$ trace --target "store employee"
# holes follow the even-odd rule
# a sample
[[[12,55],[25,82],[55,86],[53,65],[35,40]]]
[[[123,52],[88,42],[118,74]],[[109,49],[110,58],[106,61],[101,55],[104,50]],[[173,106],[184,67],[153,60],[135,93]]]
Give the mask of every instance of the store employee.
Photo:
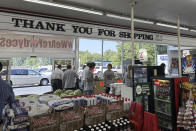
[[[9,103],[10,104],[14,102],[15,98],[15,96],[12,88],[8,83],[3,80],[2,79],[0,75],[0,126],[1,128],[2,120],[2,112],[5,106],[5,105]],[[2,63],[0,61],[0,73],[3,67]]]

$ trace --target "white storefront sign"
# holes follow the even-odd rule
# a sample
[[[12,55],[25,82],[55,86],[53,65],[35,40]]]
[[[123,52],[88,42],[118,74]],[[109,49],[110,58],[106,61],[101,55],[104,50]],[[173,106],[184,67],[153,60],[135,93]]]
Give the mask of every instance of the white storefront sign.
[[[79,23],[53,19],[44,18],[31,16],[24,15],[12,14],[0,12],[0,30],[17,31],[23,32],[38,33],[48,34],[57,35],[61,35],[78,37],[97,38],[104,39],[117,40],[128,41],[131,39],[131,35],[130,30],[117,28],[108,27],[104,26],[100,26],[89,24]],[[134,37],[136,41],[139,41],[154,42],[158,42],[162,41],[162,35],[151,33],[136,31],[135,30]]]
[[[145,49],[140,49],[139,52],[139,60],[143,62],[144,62],[148,61],[147,50]]]

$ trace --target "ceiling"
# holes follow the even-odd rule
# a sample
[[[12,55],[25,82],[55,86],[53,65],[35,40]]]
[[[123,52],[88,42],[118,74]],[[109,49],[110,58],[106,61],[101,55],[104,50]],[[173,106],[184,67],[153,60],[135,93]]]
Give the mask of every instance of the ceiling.
[[[177,21],[177,16],[179,16],[181,25],[192,29],[196,29],[196,15],[193,14],[196,12],[196,0],[137,0],[137,4],[136,4],[134,9],[135,17],[145,19],[151,20],[155,22],[162,22],[176,25]],[[28,2],[21,0],[0,0],[0,9],[3,10],[17,10],[30,12],[34,12],[40,14],[47,14],[50,16],[58,16],[75,20],[89,22],[98,24],[102,24],[121,27],[130,28],[130,21],[126,20],[123,20],[115,18],[111,18],[105,15],[96,15],[72,10],[61,8],[44,5]],[[130,6],[131,0],[48,0],[51,1],[71,5],[78,7],[96,10],[101,11],[105,13],[111,13],[130,17]],[[135,22],[135,27],[137,31],[142,29],[149,30],[152,32],[156,32],[156,31],[164,33],[177,34],[177,29],[159,26],[154,24],[154,25]],[[196,32],[181,30],[181,33],[186,35],[189,37],[196,37]]]

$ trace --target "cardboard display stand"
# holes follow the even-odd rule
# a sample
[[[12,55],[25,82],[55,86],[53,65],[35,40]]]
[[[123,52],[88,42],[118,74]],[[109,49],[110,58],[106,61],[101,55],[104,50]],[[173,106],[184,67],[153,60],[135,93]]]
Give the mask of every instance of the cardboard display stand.
[[[53,114],[49,114],[37,116],[31,118],[31,120],[30,127],[31,131],[58,131],[59,129],[59,113],[51,113]]]
[[[115,101],[117,102],[113,102],[106,104],[106,120],[110,121],[108,120],[114,120],[122,117],[123,115],[123,101]]]
[[[105,122],[105,105],[101,104],[97,105],[88,107],[86,107],[85,112],[85,125],[97,125],[98,123]]]
[[[84,113],[84,109],[79,107],[72,110],[68,110],[63,112],[60,112],[60,119],[59,123],[60,121],[59,131],[71,131],[82,128],[83,127]]]

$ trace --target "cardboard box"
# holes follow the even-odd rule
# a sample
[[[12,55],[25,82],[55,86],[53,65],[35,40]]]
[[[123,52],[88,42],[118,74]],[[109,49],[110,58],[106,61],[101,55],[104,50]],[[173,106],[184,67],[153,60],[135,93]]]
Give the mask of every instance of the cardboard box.
[[[105,105],[101,104],[93,106],[91,106],[87,107],[85,111],[85,125],[97,125],[98,123],[105,122]]]
[[[115,101],[117,102],[113,102],[106,104],[106,119],[107,121],[112,120],[113,120],[123,117],[124,114],[123,109],[123,101]]]
[[[59,122],[60,122],[59,130],[62,131],[74,131],[75,129],[79,129],[83,127],[84,121],[84,109],[80,107],[78,107],[72,110],[69,110],[61,112],[60,111],[60,115],[59,119],[60,118]]]
[[[51,113],[53,114],[48,114],[37,116],[31,118],[30,127],[31,131],[58,131],[59,129],[59,113]]]

